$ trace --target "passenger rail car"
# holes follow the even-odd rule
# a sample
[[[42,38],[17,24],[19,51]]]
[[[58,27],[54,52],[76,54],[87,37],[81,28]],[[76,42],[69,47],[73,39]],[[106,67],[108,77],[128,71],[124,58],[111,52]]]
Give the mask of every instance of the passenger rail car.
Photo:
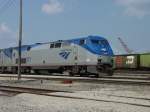
[[[89,73],[98,74],[95,76],[99,76],[101,72],[110,74],[111,76],[113,73],[113,68],[112,70],[113,64],[113,60],[112,55],[113,57],[113,52],[108,42],[105,38],[97,36],[88,36],[88,37],[66,40],[60,40],[53,42],[43,43],[39,43],[30,45],[26,45],[22,46],[22,60],[21,58],[22,66],[22,72],[30,73],[32,71],[31,70],[38,73],[41,70],[46,70],[51,73],[52,72],[58,72],[62,73],[65,71],[69,72],[70,74],[71,75],[85,73]],[[18,55],[18,50],[17,46],[12,48],[4,49],[0,50],[0,71],[3,72],[11,72],[16,73],[17,71]]]

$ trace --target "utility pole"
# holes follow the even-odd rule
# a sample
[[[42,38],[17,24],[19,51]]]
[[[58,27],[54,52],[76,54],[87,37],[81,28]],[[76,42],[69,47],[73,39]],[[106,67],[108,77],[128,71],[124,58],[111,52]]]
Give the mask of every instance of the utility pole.
[[[23,6],[22,3],[23,5],[22,0],[20,0],[20,5],[19,18],[19,34],[18,47],[18,80],[22,79],[21,78],[21,53],[22,39],[22,17],[23,13],[22,15],[23,10],[22,9]]]

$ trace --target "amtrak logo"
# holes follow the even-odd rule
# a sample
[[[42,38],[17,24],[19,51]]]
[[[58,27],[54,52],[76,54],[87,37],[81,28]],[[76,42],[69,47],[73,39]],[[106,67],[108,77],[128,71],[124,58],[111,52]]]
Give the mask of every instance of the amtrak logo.
[[[59,53],[60,56],[65,59],[68,59],[68,55],[69,56],[71,52],[69,52],[63,51]]]

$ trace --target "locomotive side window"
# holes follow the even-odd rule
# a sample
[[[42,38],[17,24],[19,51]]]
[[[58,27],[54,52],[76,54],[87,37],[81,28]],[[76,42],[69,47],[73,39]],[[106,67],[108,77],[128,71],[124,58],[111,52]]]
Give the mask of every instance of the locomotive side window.
[[[54,43],[52,43],[51,45],[50,43],[50,48],[54,48]]]
[[[61,43],[55,43],[55,48],[60,48],[61,47]]]
[[[83,39],[81,40],[80,40],[79,44],[82,45],[86,44],[85,43],[85,40]]]

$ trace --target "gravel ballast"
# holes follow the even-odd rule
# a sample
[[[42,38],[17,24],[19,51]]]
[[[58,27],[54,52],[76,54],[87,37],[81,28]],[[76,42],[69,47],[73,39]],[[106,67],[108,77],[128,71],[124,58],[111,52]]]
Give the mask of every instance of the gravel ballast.
[[[145,107],[133,106],[125,104],[117,104],[113,103],[99,102],[83,100],[75,99],[77,100],[70,99],[58,98],[54,97],[35,95],[31,94],[27,94],[23,93],[25,94],[20,94],[16,96],[12,97],[1,96],[0,99],[0,112],[149,112],[150,110],[150,108]]]
[[[143,100],[146,99],[150,99],[150,87],[145,85],[132,85],[106,84],[102,84],[84,83],[74,82],[70,84],[65,84],[60,81],[40,80],[26,80],[19,82],[18,82],[14,80],[2,80],[1,79],[0,84],[15,86],[20,86],[29,87],[40,88],[51,89],[56,90],[71,91],[71,92],[65,93],[66,92],[46,93],[50,95],[55,95],[66,96],[84,98],[82,99],[60,98],[56,97],[31,94],[24,93],[20,94],[9,94],[4,92],[0,92],[0,112],[150,112],[150,100]],[[132,105],[127,103],[138,104],[136,105]],[[106,102],[102,100],[110,101],[111,102]],[[141,106],[143,105],[147,105],[147,107]],[[89,99],[94,99],[92,100],[87,100]],[[123,103],[118,103],[121,102]]]

